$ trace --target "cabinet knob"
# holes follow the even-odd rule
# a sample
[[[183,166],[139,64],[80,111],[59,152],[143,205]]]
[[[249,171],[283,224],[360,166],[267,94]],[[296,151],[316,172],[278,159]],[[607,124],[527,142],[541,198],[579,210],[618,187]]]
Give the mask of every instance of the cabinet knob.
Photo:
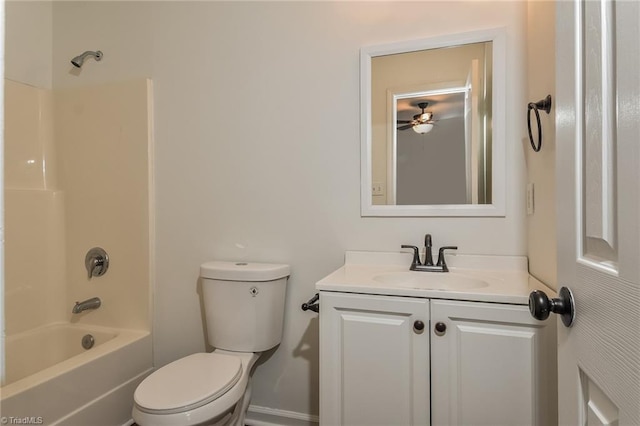
[[[443,336],[446,332],[446,328],[447,328],[446,324],[442,322],[437,322],[435,325],[434,330],[435,334],[439,336]]]
[[[414,327],[413,325],[414,331],[414,332],[418,334],[422,333],[425,327],[425,326],[424,322],[418,320],[414,322]]]

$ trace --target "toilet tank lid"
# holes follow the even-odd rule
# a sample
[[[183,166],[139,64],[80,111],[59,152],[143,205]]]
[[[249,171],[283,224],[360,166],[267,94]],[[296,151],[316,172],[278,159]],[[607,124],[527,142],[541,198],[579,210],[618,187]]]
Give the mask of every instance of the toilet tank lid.
[[[270,281],[279,279],[290,275],[290,269],[289,265],[283,264],[277,264],[250,262],[238,261],[240,262],[222,261],[211,261],[202,264],[200,268],[200,276],[204,278],[231,281]]]

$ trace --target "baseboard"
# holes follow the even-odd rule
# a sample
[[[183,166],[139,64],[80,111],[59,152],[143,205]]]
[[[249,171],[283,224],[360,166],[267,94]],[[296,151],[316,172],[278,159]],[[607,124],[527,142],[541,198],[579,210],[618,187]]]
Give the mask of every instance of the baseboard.
[[[319,423],[319,417],[317,416],[307,414],[252,405],[250,405],[245,420],[245,424],[248,426],[317,426]]]

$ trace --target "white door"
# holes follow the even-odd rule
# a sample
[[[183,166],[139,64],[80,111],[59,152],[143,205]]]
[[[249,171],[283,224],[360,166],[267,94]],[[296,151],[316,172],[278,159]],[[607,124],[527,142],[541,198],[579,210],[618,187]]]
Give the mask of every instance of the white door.
[[[565,328],[559,320],[558,341],[559,418],[560,425],[640,425],[640,96],[640,1],[591,1],[557,1],[556,115],[558,232],[558,284],[572,289],[577,308],[573,327]]]

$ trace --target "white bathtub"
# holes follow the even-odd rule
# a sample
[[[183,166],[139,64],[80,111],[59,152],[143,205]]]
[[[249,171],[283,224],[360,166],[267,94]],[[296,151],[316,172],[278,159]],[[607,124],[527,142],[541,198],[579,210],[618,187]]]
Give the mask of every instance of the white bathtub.
[[[46,425],[124,425],[130,418],[133,391],[137,385],[152,369],[152,354],[151,337],[148,331],[116,329],[64,323],[49,325],[5,338],[6,370],[6,384],[0,388],[0,414],[11,423],[11,418],[18,420],[27,417]],[[88,333],[95,338],[95,345],[87,351],[82,347],[81,340]]]

